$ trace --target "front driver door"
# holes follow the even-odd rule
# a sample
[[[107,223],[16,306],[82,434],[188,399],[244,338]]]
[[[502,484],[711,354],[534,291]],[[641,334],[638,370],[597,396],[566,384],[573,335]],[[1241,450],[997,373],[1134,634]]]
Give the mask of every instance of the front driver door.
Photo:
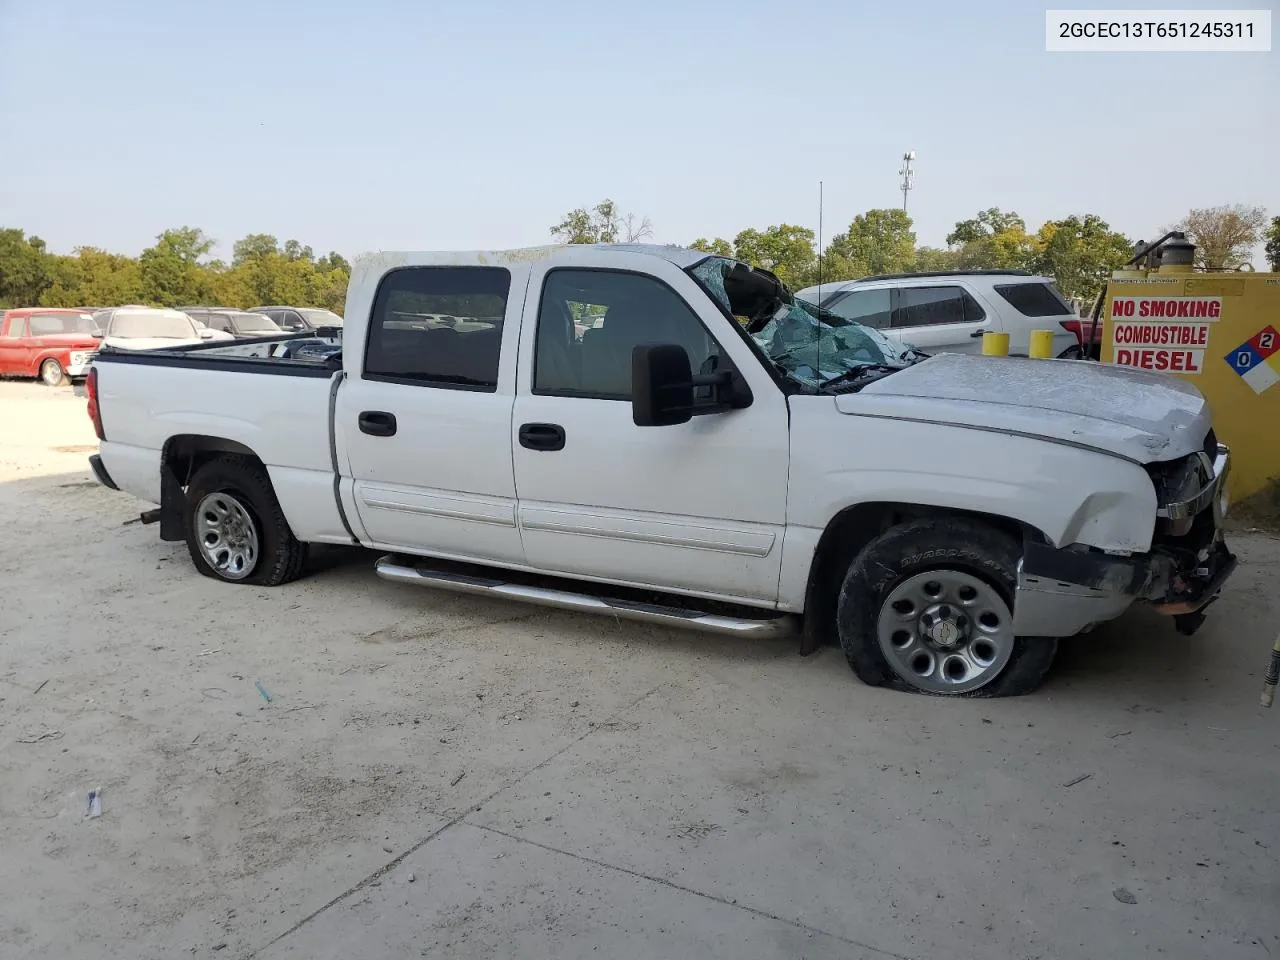
[[[635,255],[641,270],[618,269],[630,261],[587,249],[533,272],[524,316],[512,436],[520,526],[528,562],[535,567],[568,575],[771,603],[776,602],[786,504],[789,424],[784,396],[747,345],[690,276],[663,258]],[[640,343],[680,343],[689,353],[694,372],[734,366],[747,379],[754,401],[745,409],[694,417],[689,423],[666,427],[635,427],[630,404],[632,348]]]

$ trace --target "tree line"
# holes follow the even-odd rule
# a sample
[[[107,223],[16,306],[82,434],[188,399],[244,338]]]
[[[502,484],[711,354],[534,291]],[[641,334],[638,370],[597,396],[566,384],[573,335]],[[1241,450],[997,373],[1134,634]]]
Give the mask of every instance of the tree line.
[[[202,304],[242,307],[277,303],[342,310],[350,274],[350,263],[335,251],[321,256],[295,239],[281,243],[270,234],[250,234],[235,242],[230,263],[209,257],[214,243],[201,229],[185,226],[165,230],[135,258],[83,245],[69,254],[50,253],[42,239],[17,228],[0,228],[0,306],[103,306],[133,303],[167,306]],[[689,244],[693,248],[736,258],[773,271],[794,291],[821,280],[835,282],[875,274],[967,269],[1023,270],[1054,277],[1065,296],[1087,301],[1096,295],[1111,272],[1131,257],[1134,243],[1095,214],[1081,214],[1046,222],[1032,232],[1019,214],[992,207],[954,225],[943,248],[918,245],[911,218],[900,209],[873,209],[858,215],[819,250],[813,229],[788,223],[740,230],[732,239],[699,237]],[[1262,207],[1230,205],[1192,210],[1171,228],[1184,230],[1197,246],[1196,266],[1204,270],[1234,270],[1248,263],[1254,246],[1263,241],[1271,269],[1280,271],[1280,216],[1268,220]],[[654,237],[650,218],[624,213],[608,198],[594,206],[574,209],[549,228],[552,237],[563,243],[639,242]]]
[[[272,234],[250,234],[235,243],[230,264],[210,257],[214,241],[199,229],[186,226],[165,230],[136,258],[82,245],[68,255],[50,253],[42,239],[17,228],[0,228],[0,307],[33,306],[69,307],[110,306],[131,303],[162,306],[207,304],[242,308],[273,303],[325,307],[341,313],[351,270],[348,261],[336,252],[317,257],[312,248],[292,239],[281,244]]]
[[[857,216],[819,250],[813,229],[784,222],[764,229],[746,228],[730,239],[699,237],[689,247],[734,258],[771,270],[794,291],[822,281],[848,280],[869,275],[971,269],[1022,270],[1053,277],[1066,297],[1092,300],[1114,270],[1132,257],[1135,241],[1111,229],[1108,223],[1096,214],[1081,214],[1046,222],[1032,233],[1021,216],[992,207],[954,225],[943,248],[918,245],[911,218],[901,209],[873,209]],[[1272,270],[1280,270],[1280,217],[1272,218],[1269,228],[1263,208],[1231,205],[1193,210],[1169,229],[1183,229],[1197,246],[1196,267],[1205,270],[1235,270],[1247,263],[1254,247],[1265,237]],[[623,214],[611,199],[592,207],[572,210],[549,230],[562,243],[608,243],[640,239],[653,235],[650,219]]]

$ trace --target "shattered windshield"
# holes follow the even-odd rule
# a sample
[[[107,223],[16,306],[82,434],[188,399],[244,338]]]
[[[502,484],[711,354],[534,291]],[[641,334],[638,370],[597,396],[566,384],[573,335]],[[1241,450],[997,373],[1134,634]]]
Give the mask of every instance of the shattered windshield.
[[[791,297],[772,275],[726,258],[711,257],[694,266],[690,271],[714,299],[743,325],[767,358],[791,379],[814,390],[841,381],[856,381],[860,372],[885,374],[909,366],[924,356],[910,346],[892,341],[876,330],[838,316],[815,305]]]

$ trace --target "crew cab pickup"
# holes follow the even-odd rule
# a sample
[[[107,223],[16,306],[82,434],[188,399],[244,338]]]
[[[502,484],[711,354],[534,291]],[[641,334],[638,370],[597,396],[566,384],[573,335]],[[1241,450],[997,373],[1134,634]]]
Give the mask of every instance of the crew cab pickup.
[[[390,580],[747,636],[800,633],[804,651],[838,639],[855,673],[868,683],[936,694],[1018,695],[1038,686],[1062,639],[1116,617],[1137,600],[1174,616],[1182,633],[1194,630],[1236,564],[1222,536],[1228,450],[1216,442],[1204,397],[1180,380],[1081,361],[923,354],[796,298],[771,274],[732,260],[671,246],[564,246],[493,253],[378,253],[355,262],[342,330],[138,353],[102,348],[89,379],[89,410],[101,444],[91,463],[100,482],[157,505],[161,539],[185,540],[197,571],[231,583],[277,585],[302,575],[309,543],[356,544],[382,551],[376,573]]]
[[[27,308],[10,310],[0,314],[0,376],[37,377],[47,385],[56,386],[71,378],[80,378],[86,375],[91,357],[98,348],[102,334],[90,313],[80,310],[56,308]]]

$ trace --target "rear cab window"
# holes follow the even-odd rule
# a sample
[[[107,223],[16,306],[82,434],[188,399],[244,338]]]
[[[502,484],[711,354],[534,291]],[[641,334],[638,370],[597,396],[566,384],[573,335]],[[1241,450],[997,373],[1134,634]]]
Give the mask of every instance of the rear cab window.
[[[1033,282],[1029,283],[999,284],[994,285],[995,292],[1018,312],[1028,317],[1069,316],[1076,314],[1053,284],[1044,282]]]
[[[388,272],[380,281],[374,300],[365,351],[363,379],[440,388],[496,392],[504,317],[512,279],[508,269],[495,267],[422,267],[402,267]]]
[[[91,335],[96,329],[90,314],[70,313],[35,313],[30,316],[26,324],[32,336],[75,335]]]

